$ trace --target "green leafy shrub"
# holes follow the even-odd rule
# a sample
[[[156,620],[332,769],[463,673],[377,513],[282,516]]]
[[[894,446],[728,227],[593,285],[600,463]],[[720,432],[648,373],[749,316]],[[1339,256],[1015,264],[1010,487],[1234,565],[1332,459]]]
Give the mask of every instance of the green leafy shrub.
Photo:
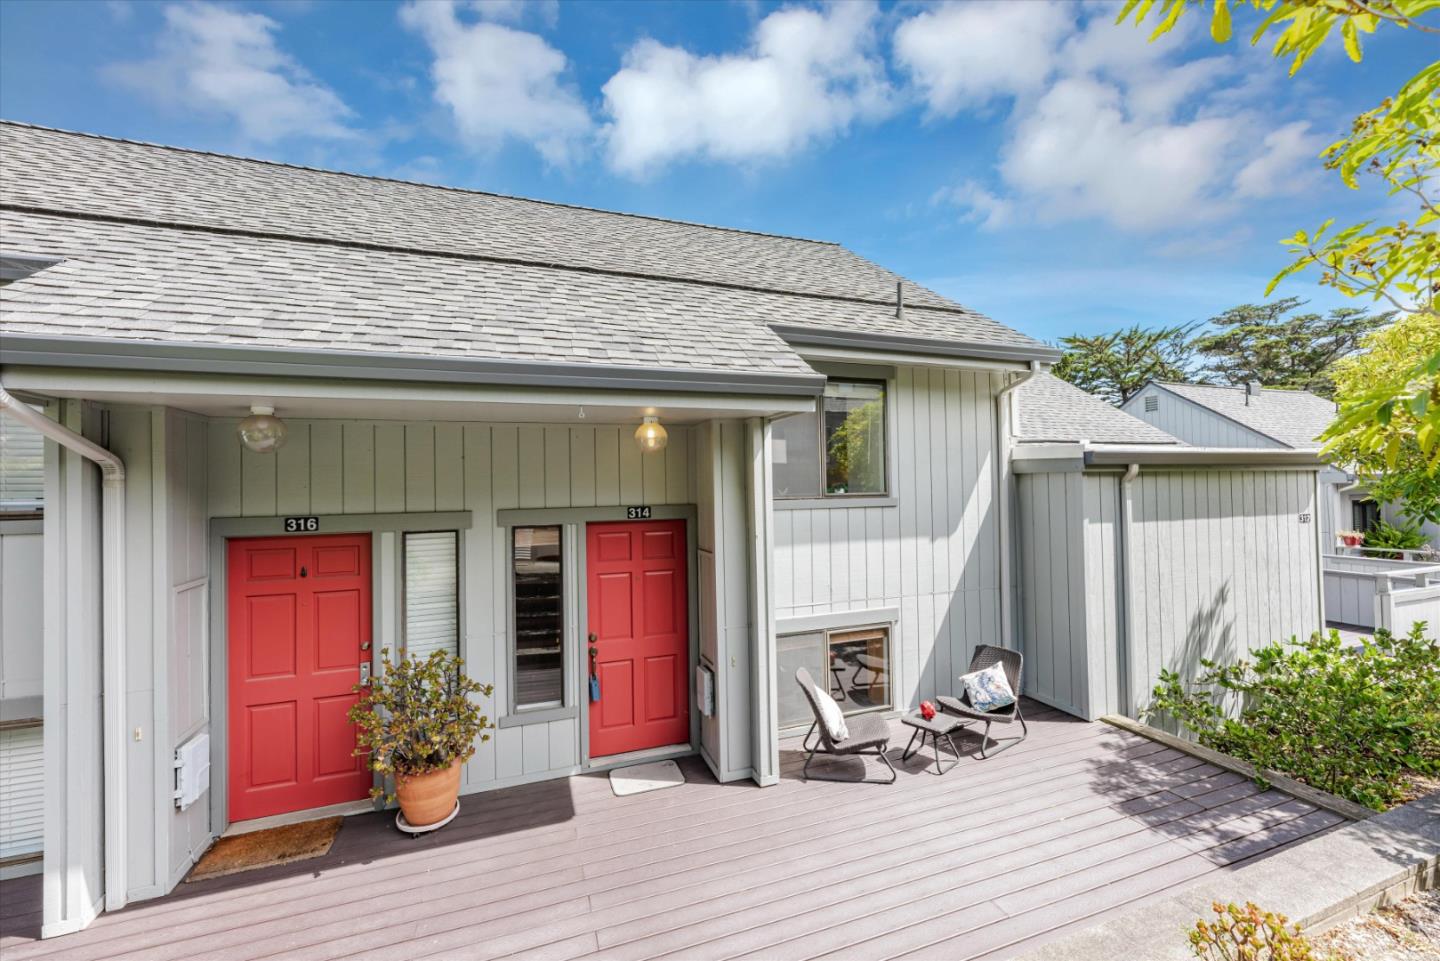
[[[1399,559],[1403,557],[1400,551],[1421,549],[1428,546],[1428,540],[1419,525],[1415,523],[1392,525],[1382,520],[1373,525],[1366,533],[1364,543],[1367,548],[1382,549],[1393,552],[1377,556]]]
[[[1262,910],[1248,901],[1243,908],[1233,903],[1226,905],[1215,902],[1211,907],[1217,917],[1213,923],[1200,919],[1189,935],[1189,942],[1196,957],[1210,961],[1325,961],[1303,934],[1298,926],[1289,926],[1287,917]]]
[[[1426,638],[1423,623],[1399,639],[1382,630],[1360,647],[1343,647],[1338,632],[1318,633],[1302,645],[1274,643],[1250,652],[1252,659],[1225,665],[1202,659],[1204,670],[1187,689],[1177,672],[1163,671],[1143,719],[1161,715],[1175,719],[1205,746],[1380,811],[1404,799],[1407,773],[1433,777],[1440,772],[1440,644]],[[1238,714],[1227,710],[1219,703],[1228,694],[1239,706]]]
[[[450,767],[456,761],[464,762],[473,756],[479,743],[487,741],[494,726],[480,711],[472,695],[492,696],[494,686],[480,684],[464,673],[462,660],[442,650],[433,651],[424,661],[406,656],[392,664],[388,649],[383,649],[381,675],[353,689],[361,696],[347,714],[357,728],[356,756],[366,756],[368,767],[392,784],[395,776],[415,776]],[[395,801],[395,794],[377,786],[371,790],[372,797]]]

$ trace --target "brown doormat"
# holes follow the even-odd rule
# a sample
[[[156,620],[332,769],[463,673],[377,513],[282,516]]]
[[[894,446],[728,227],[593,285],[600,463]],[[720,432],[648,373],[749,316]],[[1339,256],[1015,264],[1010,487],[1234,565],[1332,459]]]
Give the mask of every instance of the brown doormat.
[[[329,851],[343,823],[343,817],[337,816],[220,838],[203,856],[185,879],[191,882],[319,857]]]

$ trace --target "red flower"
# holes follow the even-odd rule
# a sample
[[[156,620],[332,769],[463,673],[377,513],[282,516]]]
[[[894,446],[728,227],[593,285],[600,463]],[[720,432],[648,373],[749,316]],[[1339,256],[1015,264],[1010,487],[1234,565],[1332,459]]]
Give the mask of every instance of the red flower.
[[[936,714],[936,708],[930,701],[926,700],[921,702],[920,707],[920,712],[923,718],[928,721],[933,719]]]

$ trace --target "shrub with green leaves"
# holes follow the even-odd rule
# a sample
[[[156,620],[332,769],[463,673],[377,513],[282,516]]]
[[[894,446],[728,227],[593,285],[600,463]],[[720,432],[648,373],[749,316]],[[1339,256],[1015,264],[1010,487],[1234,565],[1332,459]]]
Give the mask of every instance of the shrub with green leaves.
[[[1214,902],[1211,907],[1217,918],[1212,923],[1201,919],[1189,934],[1189,942],[1196,957],[1210,961],[1325,961],[1303,934],[1298,926],[1291,926],[1285,916],[1262,910],[1250,901],[1241,907],[1233,903],[1226,905]]]
[[[368,767],[391,784],[396,776],[417,776],[450,767],[455,761],[465,762],[473,756],[479,743],[487,741],[494,726],[480,711],[473,695],[492,696],[494,686],[477,682],[465,674],[462,659],[440,649],[422,660],[406,656],[392,663],[388,649],[382,649],[382,672],[368,683],[354,686],[360,698],[347,715],[357,727],[357,756],[366,756]],[[371,790],[372,797],[394,802],[395,794],[377,786]]]
[[[1388,553],[1373,555],[1386,558],[1397,559],[1403,557],[1402,551],[1423,549],[1429,545],[1428,539],[1419,525],[1412,522],[1393,525],[1381,519],[1366,534],[1364,543],[1367,548],[1382,549]]]
[[[1425,625],[1418,625],[1404,638],[1381,631],[1358,647],[1344,647],[1337,632],[1318,633],[1302,644],[1273,644],[1250,652],[1250,659],[1227,665],[1202,659],[1203,672],[1187,685],[1176,672],[1164,670],[1142,719],[1168,715],[1192,733],[1202,745],[1380,811],[1404,800],[1408,773],[1432,777],[1440,773],[1440,644],[1426,637]],[[1226,711],[1226,702],[1238,705],[1238,711]]]

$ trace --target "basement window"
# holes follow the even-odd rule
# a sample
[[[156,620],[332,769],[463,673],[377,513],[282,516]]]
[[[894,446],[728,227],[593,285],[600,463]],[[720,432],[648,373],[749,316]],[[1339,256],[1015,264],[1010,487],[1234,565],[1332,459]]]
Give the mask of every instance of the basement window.
[[[779,685],[778,722],[781,729],[807,725],[814,720],[803,693],[793,679],[796,669],[804,666],[819,685],[825,686],[846,715],[889,709],[892,705],[890,639],[889,628],[878,627],[810,632],[778,636],[777,641],[777,659],[780,677],[791,679]]]

